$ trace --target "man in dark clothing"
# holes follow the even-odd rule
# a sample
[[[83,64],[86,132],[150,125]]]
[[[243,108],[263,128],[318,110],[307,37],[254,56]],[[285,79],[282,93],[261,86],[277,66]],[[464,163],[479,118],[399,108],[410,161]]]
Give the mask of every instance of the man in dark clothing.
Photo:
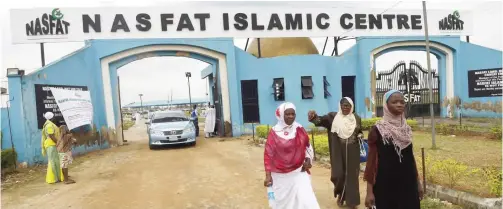
[[[193,110],[191,114],[191,117],[193,121],[193,123],[195,127],[196,133],[196,137],[200,136],[199,135],[198,117],[197,109],[197,105],[194,105],[193,108]]]

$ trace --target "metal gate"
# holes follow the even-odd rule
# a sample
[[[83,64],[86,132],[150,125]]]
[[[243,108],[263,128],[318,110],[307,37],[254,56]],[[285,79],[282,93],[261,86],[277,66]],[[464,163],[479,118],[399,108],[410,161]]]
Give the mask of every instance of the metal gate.
[[[410,61],[408,68],[404,61],[400,61],[389,71],[378,72],[376,79],[376,113],[379,118],[383,115],[383,97],[386,92],[392,89],[398,90],[403,93],[407,107],[406,108],[406,116],[409,118],[413,117],[430,116],[430,111],[429,107],[430,101],[428,79],[428,73],[426,69],[425,71],[417,61]],[[433,79],[433,98],[434,112],[436,116],[440,115],[440,98],[439,87],[440,83],[437,71],[432,69]]]

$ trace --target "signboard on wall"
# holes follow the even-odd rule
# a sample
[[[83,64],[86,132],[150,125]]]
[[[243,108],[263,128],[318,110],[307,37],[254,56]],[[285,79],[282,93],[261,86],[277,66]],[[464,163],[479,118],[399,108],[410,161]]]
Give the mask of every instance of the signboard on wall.
[[[472,70],[468,72],[468,83],[469,97],[490,97],[503,96],[503,89],[502,68],[493,68],[495,69]]]
[[[80,86],[58,85],[35,84],[35,93],[36,107],[37,117],[38,129],[42,129],[44,124],[46,120],[43,115],[47,112],[53,112],[55,119],[55,124],[59,126],[65,124],[66,124],[62,114],[57,104],[51,91],[51,88],[58,88],[70,90],[76,90],[87,91],[89,87],[85,86]]]
[[[279,7],[234,7],[230,6],[222,7],[192,7],[180,5],[167,7],[147,7],[141,8],[131,7],[89,8],[53,8],[13,9],[10,14],[12,39],[13,43],[28,43],[82,41],[92,39],[158,38],[235,38],[300,37],[357,36],[424,36],[424,20],[422,10],[397,10],[383,11],[384,9],[371,8],[315,7],[309,5],[302,7],[283,6]],[[438,35],[472,35],[472,16],[470,11],[444,10],[428,10],[429,35],[433,36]]]

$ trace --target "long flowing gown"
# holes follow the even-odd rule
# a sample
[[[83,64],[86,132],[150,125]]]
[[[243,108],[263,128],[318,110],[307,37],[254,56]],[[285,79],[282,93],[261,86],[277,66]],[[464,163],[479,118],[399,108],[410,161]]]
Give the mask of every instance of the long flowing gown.
[[[418,176],[415,158],[414,157],[412,144],[401,151],[402,159],[400,160],[393,143],[384,144],[383,139],[376,126],[372,126],[368,139],[369,147],[368,159],[364,177],[367,182],[373,183],[373,188],[376,208],[397,209],[420,209],[420,204],[418,185]]]
[[[215,120],[216,116],[215,113],[215,109],[213,108],[209,108],[206,113],[205,120],[205,124],[204,131],[206,134],[213,133],[215,128]]]
[[[274,209],[319,209],[320,207],[318,203],[312,187],[310,175],[308,172],[302,170],[303,163],[306,156],[311,155],[313,149],[309,144],[309,138],[306,132],[302,127],[297,128],[296,137],[292,139],[284,139],[278,136],[274,131],[270,131],[267,141],[264,153],[264,165],[266,171],[270,171],[273,181],[272,188],[274,192],[276,203]]]
[[[338,112],[331,112],[326,115],[315,118],[311,121],[314,125],[326,128],[328,133],[331,170],[331,180],[334,186],[334,197],[340,196],[341,201],[345,201],[347,206],[356,206],[360,204],[359,182],[360,162],[360,157],[359,153],[360,146],[358,138],[357,139],[358,134],[362,133],[361,124],[361,118],[354,113],[357,124],[353,133],[348,139],[342,139],[335,133],[331,132],[332,123],[337,113]]]

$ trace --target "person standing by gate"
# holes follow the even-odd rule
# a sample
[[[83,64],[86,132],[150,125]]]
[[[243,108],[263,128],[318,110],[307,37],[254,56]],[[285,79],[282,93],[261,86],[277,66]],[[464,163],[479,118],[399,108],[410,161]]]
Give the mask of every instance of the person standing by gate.
[[[193,111],[191,113],[191,118],[195,127],[196,133],[196,137],[200,136],[199,135],[198,117],[197,109],[197,105],[194,105],[193,107]]]
[[[419,179],[416,163],[413,152],[412,139],[412,129],[407,123],[404,115],[405,105],[404,97],[402,93],[396,90],[392,90],[385,93],[383,101],[383,118],[372,127],[369,133],[368,142],[369,146],[368,159],[365,170],[364,179],[367,183],[367,193],[365,201],[367,207],[377,206],[375,208],[398,209],[406,208],[409,209],[420,209],[420,201],[423,196],[423,188]]]
[[[46,183],[53,184],[64,180],[62,176],[62,171],[60,166],[60,162],[58,152],[56,146],[57,140],[60,136],[59,129],[53,122],[54,118],[54,114],[52,112],[48,112],[43,115],[46,120],[43,126],[42,133],[42,138],[41,142],[42,150],[42,154],[44,157],[47,153],[48,161],[46,177]]]
[[[209,137],[213,136],[214,131],[215,127],[215,110],[213,105],[209,105],[207,112],[206,110],[205,122],[205,126],[204,130],[205,134],[205,137]]]
[[[344,97],[340,102],[339,112],[331,112],[324,116],[318,116],[315,111],[308,111],[308,120],[317,126],[325,127],[328,131],[330,160],[331,168],[331,180],[334,185],[334,195],[337,199],[338,206],[346,205],[350,208],[355,208],[360,204],[359,185],[360,153],[360,140],[363,136],[361,125],[361,118],[353,112],[354,108],[353,101],[348,97]]]
[[[57,148],[59,155],[60,162],[63,174],[64,182],[66,184],[70,184],[75,183],[75,181],[69,178],[68,170],[68,166],[72,163],[73,159],[72,154],[72,145],[76,143],[76,140],[68,129],[69,128],[65,125],[60,126],[61,134],[61,138],[58,140],[57,144]]]

